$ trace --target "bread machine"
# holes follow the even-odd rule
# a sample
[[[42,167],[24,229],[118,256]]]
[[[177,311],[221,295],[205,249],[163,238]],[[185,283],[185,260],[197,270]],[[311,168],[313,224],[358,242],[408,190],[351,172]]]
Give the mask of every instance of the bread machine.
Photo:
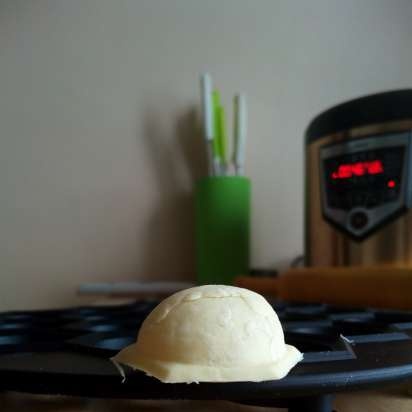
[[[381,265],[412,266],[412,213],[410,208],[412,203],[412,153],[411,133],[412,127],[412,89],[380,93],[359,98],[338,105],[318,115],[310,124],[306,132],[305,207],[305,262],[307,266],[368,266]]]

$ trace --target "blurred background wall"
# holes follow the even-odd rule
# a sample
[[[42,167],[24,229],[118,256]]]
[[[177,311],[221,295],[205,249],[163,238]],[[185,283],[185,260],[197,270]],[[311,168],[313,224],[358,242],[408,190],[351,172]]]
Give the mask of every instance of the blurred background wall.
[[[205,173],[199,124],[198,73],[209,70],[222,92],[225,105],[230,106],[234,92],[246,91],[249,101],[249,134],[246,171],[253,181],[252,266],[269,267],[286,261],[303,252],[303,131],[312,117],[335,103],[367,93],[412,86],[412,3],[407,0],[314,0],[310,1],[268,0],[0,0],[0,309],[57,306],[76,303],[75,288],[80,282],[143,279],[194,279],[192,189],[194,180]]]

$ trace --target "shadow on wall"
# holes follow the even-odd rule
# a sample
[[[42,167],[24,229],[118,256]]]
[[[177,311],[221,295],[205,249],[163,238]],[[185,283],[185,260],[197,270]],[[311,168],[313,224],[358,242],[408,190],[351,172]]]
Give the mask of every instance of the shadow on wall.
[[[164,135],[162,128],[159,124],[159,115],[152,111],[148,111],[144,119],[144,136],[137,136],[144,139],[144,143],[156,177],[158,197],[153,208],[150,213],[145,226],[145,250],[140,251],[139,273],[148,278],[163,279],[193,279],[195,272],[194,223],[194,205],[193,192],[195,183],[197,179],[207,174],[206,154],[202,138],[201,124],[196,111],[193,107],[176,120],[173,132],[173,138]],[[176,148],[183,156],[183,160],[176,155]],[[189,184],[186,183],[189,175]]]

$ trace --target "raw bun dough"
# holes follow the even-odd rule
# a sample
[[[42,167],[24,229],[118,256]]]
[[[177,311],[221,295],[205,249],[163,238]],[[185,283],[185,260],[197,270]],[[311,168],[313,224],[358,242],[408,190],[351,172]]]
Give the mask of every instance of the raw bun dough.
[[[295,347],[285,344],[282,327],[274,310],[262,296],[249,290],[232,286],[216,285],[205,285],[184,290],[174,294],[161,302],[144,321],[138,335],[137,342],[120,351],[113,359],[118,364],[124,364],[153,376],[166,383],[217,382],[252,381],[256,382],[283,378],[304,357]]]

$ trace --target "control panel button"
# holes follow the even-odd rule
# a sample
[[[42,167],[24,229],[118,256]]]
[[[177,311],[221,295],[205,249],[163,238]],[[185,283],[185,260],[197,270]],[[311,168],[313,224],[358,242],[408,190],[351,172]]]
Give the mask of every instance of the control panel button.
[[[363,229],[368,223],[368,217],[366,213],[361,211],[360,211],[353,213],[350,218],[350,223],[351,227],[357,230]]]

